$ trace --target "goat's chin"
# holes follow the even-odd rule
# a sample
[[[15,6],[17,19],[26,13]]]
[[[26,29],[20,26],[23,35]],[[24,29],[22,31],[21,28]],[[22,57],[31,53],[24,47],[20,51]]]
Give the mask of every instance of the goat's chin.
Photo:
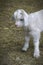
[[[23,26],[16,25],[16,27],[20,28],[21,27]]]

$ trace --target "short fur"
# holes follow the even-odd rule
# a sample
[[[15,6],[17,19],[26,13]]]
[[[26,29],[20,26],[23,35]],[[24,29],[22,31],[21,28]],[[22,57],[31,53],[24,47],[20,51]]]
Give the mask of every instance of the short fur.
[[[25,33],[25,43],[22,49],[23,51],[27,51],[27,50],[29,46],[30,37],[32,36],[33,37],[34,49],[34,55],[33,53],[34,57],[38,58],[40,55],[39,45],[40,35],[43,30],[43,10],[38,11],[30,14],[26,13],[23,9],[19,9],[15,11],[13,15],[13,16],[15,20],[15,25],[18,27],[24,27]],[[29,30],[29,31],[28,32],[28,30]]]

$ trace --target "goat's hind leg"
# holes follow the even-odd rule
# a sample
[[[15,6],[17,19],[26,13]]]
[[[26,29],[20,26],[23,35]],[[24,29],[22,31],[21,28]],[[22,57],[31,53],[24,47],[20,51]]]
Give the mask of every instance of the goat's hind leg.
[[[38,32],[36,32],[33,37],[34,37],[34,42],[33,40],[34,44],[34,57],[38,58],[40,55],[39,44],[40,37],[40,33]]]

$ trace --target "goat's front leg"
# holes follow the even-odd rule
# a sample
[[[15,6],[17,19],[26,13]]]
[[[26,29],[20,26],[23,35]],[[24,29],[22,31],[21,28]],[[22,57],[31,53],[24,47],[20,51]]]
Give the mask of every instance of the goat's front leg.
[[[38,58],[40,55],[39,44],[40,37],[40,33],[38,32],[37,32],[33,35],[34,39],[34,57]]]
[[[29,47],[29,43],[30,37],[29,36],[25,36],[25,41],[24,45],[22,49],[22,51],[27,51],[27,50]]]
[[[24,45],[22,49],[22,51],[27,51],[27,50],[29,47],[29,43],[30,37],[29,32],[27,28],[25,28],[25,41]]]

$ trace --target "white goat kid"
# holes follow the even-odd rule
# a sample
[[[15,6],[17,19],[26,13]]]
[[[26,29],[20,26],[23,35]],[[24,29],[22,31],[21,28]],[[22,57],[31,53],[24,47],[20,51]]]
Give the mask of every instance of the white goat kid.
[[[18,27],[24,27],[25,33],[25,43],[22,49],[23,51],[27,51],[27,50],[29,46],[29,42],[31,35],[33,37],[34,47],[34,57],[38,58],[40,55],[39,46],[40,34],[43,30],[43,10],[40,10],[40,11],[29,14],[27,14],[23,9],[19,9],[15,11],[13,15],[13,16],[15,20],[15,25]]]

